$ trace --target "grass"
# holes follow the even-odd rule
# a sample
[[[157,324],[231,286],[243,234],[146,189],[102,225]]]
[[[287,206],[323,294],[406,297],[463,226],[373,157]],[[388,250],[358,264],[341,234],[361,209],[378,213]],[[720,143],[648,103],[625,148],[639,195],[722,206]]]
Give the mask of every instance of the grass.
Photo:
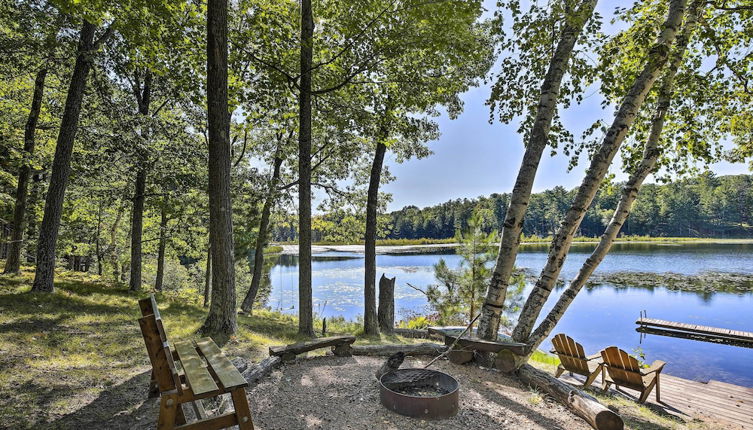
[[[65,418],[63,422],[87,408],[89,422],[106,421],[125,404],[141,404],[145,398],[146,383],[150,367],[137,321],[140,315],[137,300],[147,293],[129,293],[125,288],[100,282],[96,277],[78,272],[58,271],[56,277],[56,290],[53,294],[30,293],[33,272],[28,267],[18,276],[0,276],[0,428],[21,428],[40,427],[55,422],[54,428],[72,428],[73,424],[59,424],[56,420]],[[293,316],[261,310],[250,316],[238,316],[238,333],[223,349],[230,358],[241,356],[257,362],[266,356],[269,346],[291,343],[297,341],[297,319]],[[207,314],[204,308],[175,298],[169,294],[156,294],[169,338],[174,340],[199,337],[195,334]],[[132,388],[125,389],[113,399],[111,407],[85,408],[100,401],[112,387],[121,386],[125,381],[135,381]],[[358,324],[335,319],[327,322],[328,334],[350,334],[358,331]],[[389,342],[411,343],[416,340],[393,336],[358,338],[358,344]],[[133,397],[129,403],[117,397]],[[321,330],[321,321],[316,321],[317,330]]]

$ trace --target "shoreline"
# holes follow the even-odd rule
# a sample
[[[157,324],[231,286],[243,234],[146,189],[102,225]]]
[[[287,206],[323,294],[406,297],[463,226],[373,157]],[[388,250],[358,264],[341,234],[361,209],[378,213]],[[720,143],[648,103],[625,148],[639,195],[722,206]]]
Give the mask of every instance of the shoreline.
[[[663,246],[669,245],[674,246],[690,244],[753,244],[753,239],[697,238],[668,238],[664,240],[657,239],[655,240],[618,240],[613,244],[653,244]],[[442,243],[436,244],[394,245],[376,245],[376,254],[419,254],[439,250],[451,250],[461,245],[458,243]],[[348,244],[346,245],[312,245],[312,254],[320,254],[328,252],[344,252],[364,254],[364,244]],[[298,255],[298,244],[273,244],[282,248],[281,255]],[[523,241],[520,246],[543,245],[548,245],[549,241]],[[599,239],[595,238],[591,240],[574,240],[572,244],[597,244]]]

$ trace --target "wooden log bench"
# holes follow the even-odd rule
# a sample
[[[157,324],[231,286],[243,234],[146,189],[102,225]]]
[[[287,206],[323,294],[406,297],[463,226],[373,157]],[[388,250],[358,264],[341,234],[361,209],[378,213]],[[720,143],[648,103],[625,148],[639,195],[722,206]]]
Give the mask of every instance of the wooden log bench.
[[[273,346],[269,348],[269,352],[270,356],[280,356],[284,362],[294,361],[297,355],[322,348],[331,347],[334,354],[338,356],[352,356],[352,345],[356,340],[355,336],[334,336],[305,341],[283,346]]]
[[[514,369],[509,369],[508,361],[502,356],[506,353],[509,353],[520,356],[527,355],[529,348],[528,344],[515,342],[511,340],[499,341],[489,341],[478,338],[465,336],[458,338],[462,329],[455,327],[429,327],[428,332],[432,334],[440,334],[444,336],[445,345],[449,346],[455,344],[455,346],[447,355],[450,361],[454,364],[465,364],[472,361],[476,352],[489,353],[493,353],[498,355],[495,361],[495,368],[508,372]]]
[[[245,388],[248,384],[246,380],[210,337],[195,341],[187,340],[176,342],[170,347],[154,296],[139,300],[142,317],[138,320],[152,367],[151,381],[149,391],[150,397],[160,397],[160,408],[157,429],[221,429],[237,425],[242,430],[254,430]],[[219,396],[227,393],[231,394],[234,412],[212,417],[208,417],[200,400]],[[197,420],[187,424],[182,405],[188,403],[193,407]]]

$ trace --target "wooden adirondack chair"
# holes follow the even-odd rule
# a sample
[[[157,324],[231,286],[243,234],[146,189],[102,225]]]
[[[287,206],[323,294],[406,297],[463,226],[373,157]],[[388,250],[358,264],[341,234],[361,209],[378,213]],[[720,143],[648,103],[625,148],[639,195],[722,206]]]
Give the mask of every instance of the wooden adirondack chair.
[[[584,387],[590,386],[598,375],[603,372],[603,365],[600,354],[595,354],[590,356],[586,356],[582,345],[576,342],[570,337],[561,333],[555,336],[552,341],[554,348],[551,352],[558,355],[560,363],[556,371],[555,377],[559,377],[564,371],[581,375],[586,376]]]
[[[637,359],[631,356],[626,352],[614,346],[604,349],[601,353],[607,374],[604,380],[603,388],[605,392],[613,384],[618,387],[625,387],[636,390],[640,392],[639,403],[645,402],[654,386],[656,387],[656,401],[660,402],[660,390],[659,377],[662,370],[666,363],[660,360],[654,361],[652,365],[647,368],[642,368]]]

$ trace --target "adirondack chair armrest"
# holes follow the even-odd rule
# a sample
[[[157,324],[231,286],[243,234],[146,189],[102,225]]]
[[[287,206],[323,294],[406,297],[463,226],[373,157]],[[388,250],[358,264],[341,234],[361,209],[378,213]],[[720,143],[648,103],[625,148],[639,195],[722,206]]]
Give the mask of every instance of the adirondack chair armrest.
[[[602,358],[601,353],[597,353],[586,357],[587,362],[588,361],[595,360],[602,360]]]
[[[644,376],[654,372],[659,373],[663,368],[666,364],[666,362],[660,360],[656,360],[647,368],[640,371],[640,373]]]

